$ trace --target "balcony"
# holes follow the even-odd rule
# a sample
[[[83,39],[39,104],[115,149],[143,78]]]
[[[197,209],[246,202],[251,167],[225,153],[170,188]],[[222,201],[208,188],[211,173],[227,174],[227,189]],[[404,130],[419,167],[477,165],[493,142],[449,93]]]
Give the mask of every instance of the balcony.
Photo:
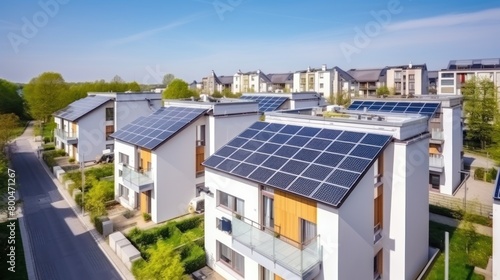
[[[285,279],[312,279],[320,273],[320,266],[322,259],[322,253],[319,236],[316,237],[303,244],[298,243],[282,237],[276,233],[265,231],[263,226],[243,217],[232,216],[232,226],[233,247],[246,256],[255,261],[269,270]]]
[[[61,140],[63,142],[70,145],[75,144],[79,143],[78,142],[77,133],[65,131],[61,129],[55,129],[54,132],[55,136]]]
[[[431,132],[431,138],[430,142],[432,143],[441,144],[444,142],[444,133],[442,130],[438,129],[432,129]]]
[[[430,171],[432,171],[442,173],[444,169],[444,160],[442,155],[430,155],[429,158],[429,167]]]
[[[152,176],[152,170],[141,172],[135,170],[127,166],[123,165],[122,179],[124,184],[127,187],[137,193],[139,193],[153,189],[154,183]]]

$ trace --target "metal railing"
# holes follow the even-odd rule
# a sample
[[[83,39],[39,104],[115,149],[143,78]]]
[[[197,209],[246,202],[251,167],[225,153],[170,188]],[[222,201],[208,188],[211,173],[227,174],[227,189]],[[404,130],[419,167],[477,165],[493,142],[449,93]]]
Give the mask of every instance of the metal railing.
[[[247,218],[234,214],[232,218],[232,233],[233,239],[287,269],[296,275],[303,276],[321,262],[321,248],[319,235],[303,243],[296,242],[280,235],[278,232],[272,232],[268,229],[263,230],[263,226]]]

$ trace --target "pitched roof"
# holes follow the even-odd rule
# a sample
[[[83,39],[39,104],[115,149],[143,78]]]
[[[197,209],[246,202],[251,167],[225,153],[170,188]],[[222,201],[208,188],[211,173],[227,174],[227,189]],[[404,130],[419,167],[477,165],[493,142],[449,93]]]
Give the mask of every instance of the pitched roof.
[[[379,81],[380,77],[384,75],[385,75],[385,69],[350,69],[350,70],[346,72],[356,80],[356,81],[361,82],[374,82]]]
[[[225,85],[229,84],[232,84],[233,82],[233,76],[219,76],[218,79],[218,83],[221,84]]]
[[[53,114],[55,116],[72,122],[77,120],[87,114],[108,102],[109,101],[113,100],[113,98],[108,96],[90,95],[86,97],[73,102],[63,109],[58,111]]]
[[[282,73],[278,74],[269,74],[267,75],[273,84],[280,84],[293,83],[293,74],[291,73]]]

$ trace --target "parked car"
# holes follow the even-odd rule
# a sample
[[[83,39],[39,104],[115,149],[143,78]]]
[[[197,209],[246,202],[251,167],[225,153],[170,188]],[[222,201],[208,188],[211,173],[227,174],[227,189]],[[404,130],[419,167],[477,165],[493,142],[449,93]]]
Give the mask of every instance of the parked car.
[[[109,163],[113,162],[114,158],[114,153],[107,153],[109,154],[104,154],[100,156],[97,156],[95,160],[93,161],[97,164],[102,163]]]

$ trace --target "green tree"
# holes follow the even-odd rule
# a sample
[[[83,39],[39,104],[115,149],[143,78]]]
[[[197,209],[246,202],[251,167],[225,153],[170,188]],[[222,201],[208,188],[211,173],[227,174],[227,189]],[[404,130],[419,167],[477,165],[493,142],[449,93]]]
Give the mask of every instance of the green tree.
[[[378,87],[376,92],[378,97],[382,96],[386,96],[390,94],[390,91],[388,87],[384,85],[380,87]]]
[[[91,218],[102,216],[106,214],[106,207],[105,203],[113,199],[114,193],[114,185],[113,181],[101,180],[103,181],[98,181],[94,184],[85,197],[85,206],[87,210],[91,213]]]
[[[67,105],[64,101],[64,96],[68,91],[68,87],[60,73],[46,72],[30,81],[24,88],[24,95],[28,104],[30,113],[35,119],[40,120],[47,121],[51,115],[51,114]]]
[[[163,85],[166,87],[168,87],[171,82],[175,79],[175,76],[173,75],[174,74],[168,73],[164,75],[163,80]]]
[[[114,83],[125,83],[125,82],[119,75],[115,75],[112,79],[111,82]]]
[[[189,89],[188,84],[184,81],[180,79],[174,79],[170,84],[165,90],[163,93],[163,98],[166,99],[180,99],[185,98],[196,97],[197,93]]]
[[[0,114],[4,114],[13,113],[20,117],[24,117],[24,103],[22,97],[18,93],[19,86],[4,79],[0,79],[0,100],[3,102],[0,102]]]
[[[158,240],[155,247],[147,249],[150,258],[147,261],[143,260],[139,260],[133,263],[132,271],[137,280],[165,279],[184,279],[184,268],[182,264],[180,255],[174,251],[172,247],[162,240]]]
[[[347,92],[340,92],[342,93],[337,93],[337,95],[335,99],[335,104],[347,107],[350,105],[351,101],[351,95]]]
[[[464,97],[464,111],[466,118],[468,128],[467,135],[467,140],[474,141],[480,143],[480,146],[483,150],[490,142],[491,144],[494,128],[494,121],[498,114],[498,104],[496,98],[496,89],[494,83],[488,79],[479,79],[473,78],[465,83],[462,88],[462,93]]]
[[[0,151],[3,151],[5,145],[14,135],[16,130],[19,126],[19,121],[20,121],[18,116],[12,113],[8,114],[1,114],[0,117]]]
[[[212,95],[212,97],[217,98],[222,98],[224,96],[221,92],[217,91],[214,91]]]

